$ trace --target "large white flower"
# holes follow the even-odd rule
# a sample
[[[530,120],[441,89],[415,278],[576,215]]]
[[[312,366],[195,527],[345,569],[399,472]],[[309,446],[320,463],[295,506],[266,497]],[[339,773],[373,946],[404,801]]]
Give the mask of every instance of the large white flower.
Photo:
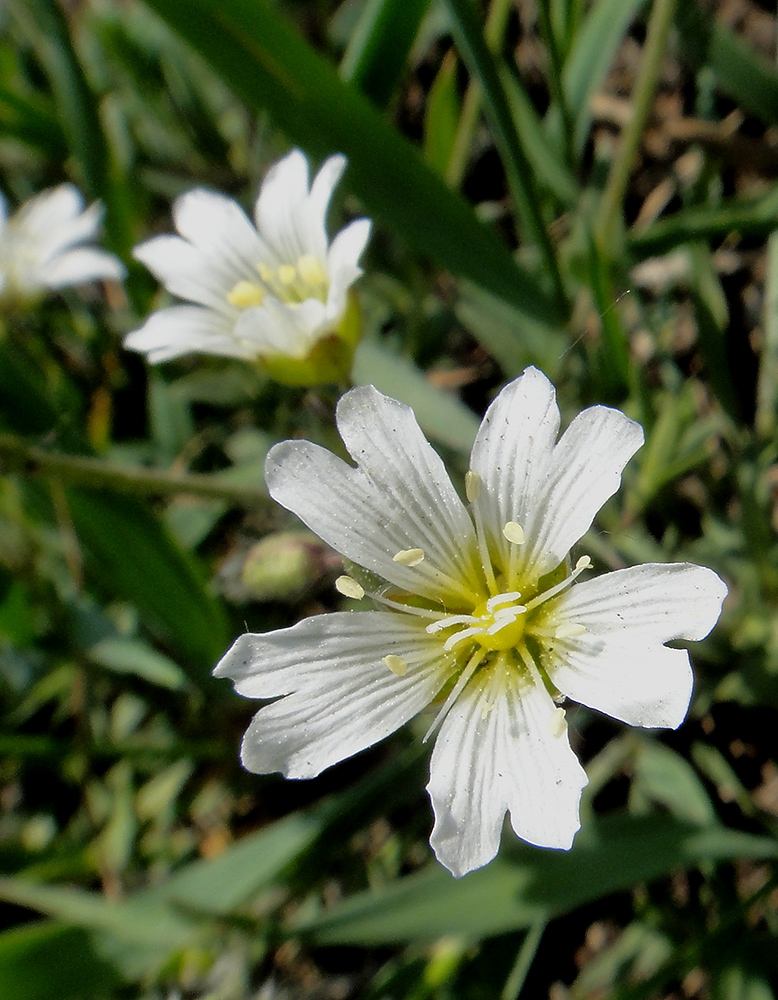
[[[350,287],[361,273],[358,262],[370,234],[370,220],[358,218],[327,243],[326,218],[330,198],[347,163],[340,154],[327,159],[310,185],[307,159],[295,149],[271,168],[261,187],[255,209],[256,229],[238,204],[226,196],[200,188],[189,192],[175,202],[173,213],[179,236],[165,235],[153,238],[135,248],[134,254],[174,294],[192,304],[171,306],[152,314],[142,328],[128,335],[124,342],[128,348],[146,353],[152,363],[194,352],[266,361],[304,360],[322,339],[335,334],[347,315]]]
[[[123,265],[113,254],[95,247],[81,245],[97,236],[103,210],[97,202],[85,209],[80,192],[71,184],[63,184],[55,188],[45,190],[24,203],[12,217],[8,218],[5,198],[0,194],[0,301],[8,303],[23,303],[39,296],[46,291],[97,280],[121,280],[125,273]]]
[[[535,845],[568,849],[579,826],[579,799],[587,778],[569,745],[562,695],[637,726],[676,728],[685,717],[693,685],[688,652],[664,644],[673,639],[702,639],[716,623],[727,588],[712,570],[689,564],[647,564],[574,583],[591,562],[583,555],[572,568],[567,553],[589,527],[598,509],[618,488],[623,467],[643,441],[642,428],[619,411],[598,405],[581,412],[557,442],[560,419],[553,388],[541,372],[531,368],[502,391],[487,412],[473,447],[464,504],[454,489],[440,459],[425,440],[410,409],[367,386],[352,390],[339,401],[338,428],[357,468],[304,440],[280,443],[267,456],[266,476],[271,495],[366,573],[362,582],[379,610],[323,614],[281,631],[240,637],[214,671],[232,678],[240,695],[273,701],[255,715],[242,744],[242,761],[249,770],[305,779],[378,741],[436,700],[441,703],[429,732],[438,731],[428,788],[436,818],[430,841],[439,860],[457,876],[488,862],[497,851],[506,810],[517,835]],[[340,580],[340,591],[359,598],[363,586],[349,576]]]

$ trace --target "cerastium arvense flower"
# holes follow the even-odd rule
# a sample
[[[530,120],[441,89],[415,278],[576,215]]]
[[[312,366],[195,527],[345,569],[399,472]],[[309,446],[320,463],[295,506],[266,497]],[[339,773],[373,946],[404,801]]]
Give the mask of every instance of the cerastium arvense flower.
[[[361,272],[359,261],[370,234],[370,220],[355,219],[329,242],[326,231],[326,216],[331,196],[347,164],[340,154],[327,158],[310,185],[308,164],[303,153],[295,149],[267,171],[255,206],[256,229],[236,201],[213,191],[198,188],[181,196],[174,205],[174,221],[179,234],[155,236],[135,248],[134,253],[174,295],[189,301],[153,312],[142,328],[129,334],[123,342],[127,348],[145,353],[153,364],[194,352],[260,361],[273,378],[295,386],[347,379],[354,349],[360,335],[360,318],[350,288]]]
[[[597,405],[582,412],[557,441],[560,419],[552,385],[538,370],[529,369],[500,393],[486,414],[473,447],[463,503],[408,407],[364,385],[345,394],[337,408],[338,427],[356,468],[308,441],[283,441],[267,456],[266,477],[271,495],[366,574],[340,578],[339,590],[354,598],[370,597],[378,609],[321,614],[282,631],[240,637],[215,670],[233,679],[240,695],[272,701],[257,712],[242,742],[242,761],[249,770],[306,779],[381,739],[431,704],[435,713],[427,735],[436,734],[428,787],[436,819],[430,841],[439,860],[457,876],[486,863],[496,854],[506,810],[517,835],[538,846],[569,848],[579,824],[579,799],[587,778],[570,746],[562,701],[565,696],[636,726],[676,728],[685,717],[693,685],[688,653],[665,642],[702,639],[716,623],[727,588],[712,570],[686,563],[641,565],[582,580],[591,563],[584,554],[572,565],[568,553],[590,526],[598,509],[618,488],[623,467],[644,440],[640,426],[615,409]]]

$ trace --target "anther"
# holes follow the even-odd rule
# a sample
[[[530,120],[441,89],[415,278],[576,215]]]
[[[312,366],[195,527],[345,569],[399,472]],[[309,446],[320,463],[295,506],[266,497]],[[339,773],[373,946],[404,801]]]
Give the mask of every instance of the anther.
[[[472,471],[468,471],[465,476],[465,491],[468,502],[473,503],[479,498],[481,491],[481,481],[478,475]]]
[[[297,261],[297,269],[303,281],[310,286],[317,286],[326,284],[327,278],[324,268],[319,260],[311,254],[305,254]]]
[[[484,721],[495,707],[494,703],[486,703],[482,709],[481,716],[481,720]]]
[[[393,561],[407,567],[411,568],[420,564],[425,558],[425,554],[423,550],[419,548],[412,548],[405,550],[399,550],[393,557]]]
[[[238,282],[226,296],[228,302],[232,305],[238,308],[246,308],[261,305],[264,298],[264,292],[259,286],[247,281],[243,280]]]
[[[292,266],[287,264],[279,265],[278,272],[278,280],[284,285],[291,285],[295,280],[297,276],[296,269]]]
[[[525,542],[525,534],[523,529],[516,521],[508,521],[504,526],[502,530],[504,536],[511,544],[520,545]]]
[[[583,555],[576,561],[575,572],[579,573],[586,569],[590,568],[592,564],[591,558],[587,555]]]
[[[408,665],[405,659],[399,655],[389,654],[382,658],[382,663],[394,674],[398,676],[404,676],[407,671]]]
[[[365,596],[365,592],[362,586],[354,579],[345,575],[341,575],[335,581],[335,589],[344,596],[357,600],[361,600]]]

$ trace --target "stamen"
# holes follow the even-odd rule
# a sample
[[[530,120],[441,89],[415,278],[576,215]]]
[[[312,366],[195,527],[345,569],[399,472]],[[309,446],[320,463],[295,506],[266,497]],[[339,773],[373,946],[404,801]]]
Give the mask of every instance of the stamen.
[[[497,595],[487,600],[486,605],[487,610],[491,613],[502,604],[506,604],[518,599],[522,596],[520,591],[514,591]]]
[[[394,674],[398,676],[403,676],[406,674],[408,667],[406,660],[401,656],[393,654],[389,654],[381,659],[383,664]]]
[[[516,521],[508,521],[503,528],[503,535],[511,544],[518,545],[522,545],[525,541],[525,534],[523,529]]]
[[[247,281],[243,280],[238,282],[226,296],[228,302],[232,305],[238,308],[246,308],[261,305],[264,299],[265,295],[264,291],[257,285]]]
[[[445,651],[449,651],[462,642],[474,635],[484,634],[485,630],[482,625],[479,625],[459,631],[448,638],[445,642],[443,647]]]
[[[317,258],[310,254],[305,254],[299,258],[297,265],[297,269],[303,281],[310,286],[317,286],[326,284],[327,278],[323,265]]]
[[[482,710],[481,716],[481,720],[484,721],[495,707],[495,704],[487,702],[484,706]]]
[[[373,592],[366,592],[368,597],[376,602],[387,606],[402,612],[412,614],[423,618],[430,619],[436,622],[446,617],[443,612],[436,612],[431,610],[404,604]]]
[[[477,617],[472,615],[456,615],[445,617],[426,627],[426,630],[430,635],[456,624],[462,624],[477,623],[481,620]]]
[[[476,669],[485,657],[485,651],[476,651],[465,667],[422,740],[423,744],[427,742],[437,729],[462,691]]]
[[[296,269],[292,266],[287,264],[283,264],[279,266],[277,273],[279,281],[284,285],[289,285],[293,284],[297,276]]]
[[[344,596],[357,600],[361,600],[365,596],[365,592],[362,586],[354,579],[345,575],[341,575],[335,581],[335,589]]]
[[[469,470],[465,476],[465,487],[466,497],[469,503],[473,503],[479,498],[481,491],[481,481],[477,474]]]
[[[546,591],[538,595],[528,602],[526,606],[528,612],[545,602],[572,584],[581,573],[592,565],[590,557],[587,554],[579,558],[573,571],[570,575],[558,584],[550,588]]]
[[[405,550],[399,550],[393,557],[393,561],[407,567],[411,568],[421,563],[425,558],[425,554],[423,550],[419,548],[412,548]]]

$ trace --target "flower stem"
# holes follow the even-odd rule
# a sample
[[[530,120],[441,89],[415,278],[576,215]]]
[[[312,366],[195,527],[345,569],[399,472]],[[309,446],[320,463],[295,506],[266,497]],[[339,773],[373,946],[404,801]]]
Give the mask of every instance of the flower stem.
[[[96,489],[108,489],[116,492],[166,496],[185,493],[199,498],[221,500],[236,506],[247,508],[269,506],[269,500],[261,488],[235,485],[222,481],[211,475],[172,473],[168,471],[116,465],[91,457],[69,455],[47,451],[11,434],[0,434],[0,470],[5,474],[14,473],[26,476],[38,475]]]
[[[600,207],[599,217],[600,221],[596,231],[598,245],[604,253],[616,241],[621,221],[624,201],[632,168],[649,113],[677,0],[654,0],[648,26],[643,56],[632,98],[632,113],[622,136],[618,151],[611,167]]]

